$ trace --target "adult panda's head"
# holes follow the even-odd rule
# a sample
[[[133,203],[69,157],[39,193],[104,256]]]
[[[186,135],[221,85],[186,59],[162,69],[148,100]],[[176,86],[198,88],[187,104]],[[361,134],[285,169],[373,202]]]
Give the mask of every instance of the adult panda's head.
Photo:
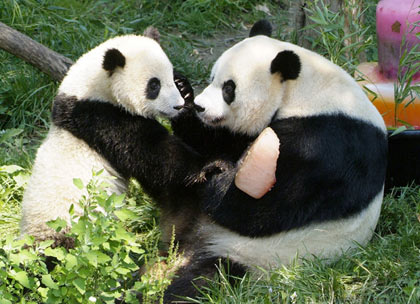
[[[295,80],[299,75],[301,67],[300,59],[293,51],[287,50],[278,51],[274,44],[275,40],[268,37],[271,32],[271,25],[265,21],[259,21],[251,29],[250,38],[244,40],[224,52],[216,62],[211,73],[211,84],[199,95],[195,99],[199,117],[209,125],[224,126],[236,132],[254,135],[260,132],[271,120],[279,107],[287,82]]]
[[[70,68],[59,89],[59,93],[75,96],[79,99],[94,100],[100,100],[122,106],[133,114],[141,115],[145,117],[165,116],[172,117],[178,115],[178,109],[182,107],[184,102],[173,81],[173,67],[167,56],[156,41],[148,37],[132,35],[126,35],[110,39],[85,54]]]
[[[198,114],[204,123],[215,126],[223,126],[234,132],[251,135],[257,135],[275,118],[284,118],[294,116],[307,116],[321,114],[331,114],[339,112],[370,121],[383,128],[383,120],[354,80],[341,68],[316,53],[293,44],[270,38],[271,26],[267,21],[259,21],[251,28],[250,37],[238,43],[223,53],[216,62],[211,73],[211,83],[202,93],[195,98]]]

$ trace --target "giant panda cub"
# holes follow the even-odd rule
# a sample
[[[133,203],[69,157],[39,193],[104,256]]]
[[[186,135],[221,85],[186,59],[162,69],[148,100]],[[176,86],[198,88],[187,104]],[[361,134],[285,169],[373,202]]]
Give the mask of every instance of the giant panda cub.
[[[142,150],[143,156],[137,163],[142,172],[155,175],[156,179],[152,187],[161,188],[160,182],[171,179],[165,176],[160,177],[154,167],[164,168],[162,164],[166,159],[165,153],[161,153],[159,149],[166,150],[161,146],[154,146],[157,139],[168,135],[165,129],[153,119],[161,115],[168,117],[176,116],[184,101],[174,82],[172,65],[158,43],[154,40],[145,36],[127,35],[110,39],[83,55],[69,70],[58,90],[54,103],[66,103],[71,109],[78,101],[84,105],[82,110],[89,114],[88,123],[109,140],[116,149],[124,149],[123,144],[128,139],[126,129],[100,129],[91,117],[100,117],[101,122],[106,123],[103,113],[110,113],[114,118],[129,112],[133,118],[122,123],[135,125],[137,135],[144,142],[143,146],[137,145],[136,151]],[[92,172],[105,169],[101,176],[111,183],[110,191],[120,192],[125,190],[127,177],[126,172],[115,170],[118,166],[111,164],[84,142],[53,122],[47,137],[38,150],[31,177],[23,197],[22,207],[21,234],[33,235],[38,240],[55,238],[59,241],[62,235],[56,233],[46,225],[47,221],[60,217],[69,221],[69,207],[74,204],[76,212],[81,212],[77,204],[83,192],[74,186],[72,178],[79,178],[86,184],[92,177]],[[103,106],[96,112],[90,106],[97,101]],[[171,148],[183,150],[185,145],[175,143]],[[189,158],[190,165],[195,166],[194,155]],[[197,168],[203,167],[201,161]],[[107,179],[112,176],[117,179]]]
[[[224,52],[216,62],[211,72],[211,84],[189,105],[198,113],[174,120],[175,133],[208,160],[216,160],[221,171],[214,170],[200,187],[190,189],[184,186],[180,188],[183,192],[193,192],[198,199],[193,220],[189,211],[184,217],[190,225],[183,238],[191,245],[185,247],[189,258],[165,293],[165,304],[175,300],[180,296],[197,296],[196,286],[204,285],[204,280],[193,280],[198,277],[213,277],[220,262],[228,263],[231,274],[239,275],[247,271],[256,271],[256,266],[266,268],[290,263],[297,255],[308,258],[315,256],[330,261],[356,244],[366,244],[371,237],[379,216],[382,201],[386,165],[387,143],[384,121],[353,79],[343,70],[318,54],[295,45],[270,38],[271,25],[263,20],[253,26],[250,36]],[[234,181],[238,168],[237,161],[248,145],[269,125],[280,140],[280,153],[277,161],[276,182],[272,190],[259,199],[252,198],[237,188]],[[111,145],[105,136],[86,125],[83,132],[73,126],[85,119],[80,114],[61,121],[60,125],[82,138],[114,164],[126,158],[127,154],[107,153]],[[191,208],[178,200],[177,208],[180,213]],[[136,175],[135,164],[130,163],[129,171]],[[204,173],[208,173],[208,166],[204,166]]]

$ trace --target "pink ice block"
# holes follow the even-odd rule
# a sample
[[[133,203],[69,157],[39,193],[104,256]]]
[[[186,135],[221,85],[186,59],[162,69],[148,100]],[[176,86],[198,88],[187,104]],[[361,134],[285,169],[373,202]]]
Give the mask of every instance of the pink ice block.
[[[258,199],[265,195],[273,186],[276,181],[275,172],[276,174],[277,161],[279,154],[279,147],[280,143],[276,133],[269,127],[262,132],[254,142],[246,154],[240,161],[240,167],[235,177],[235,184],[238,188],[252,197]]]
[[[403,49],[409,50],[415,45],[420,43],[420,40],[414,35],[420,31],[420,27],[415,27],[413,23],[420,21],[420,0],[383,0],[378,3],[376,10],[376,21],[378,41],[378,58],[380,70],[386,78],[392,79],[396,79],[401,52],[401,47],[402,37],[406,34],[406,43]],[[415,77],[420,77],[420,72],[418,72]]]

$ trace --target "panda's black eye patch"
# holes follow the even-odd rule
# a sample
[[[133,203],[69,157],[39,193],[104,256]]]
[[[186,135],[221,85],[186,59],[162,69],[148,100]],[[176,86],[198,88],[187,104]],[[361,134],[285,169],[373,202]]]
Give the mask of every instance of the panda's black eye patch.
[[[230,105],[234,100],[235,98],[235,91],[236,85],[234,81],[233,80],[229,80],[225,82],[224,83],[222,89],[223,98],[226,103]]]
[[[154,77],[155,78],[152,78],[148,81],[146,89],[146,97],[149,99],[156,99],[158,96],[160,91],[161,85],[160,81],[158,78]]]

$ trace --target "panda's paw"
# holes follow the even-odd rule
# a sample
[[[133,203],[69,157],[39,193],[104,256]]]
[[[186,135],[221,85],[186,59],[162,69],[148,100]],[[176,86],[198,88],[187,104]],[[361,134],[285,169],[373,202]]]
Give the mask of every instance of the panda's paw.
[[[63,247],[68,250],[70,249],[74,249],[75,247],[75,239],[71,237],[64,234],[59,234],[53,237],[54,243],[50,246],[53,248],[59,247]]]
[[[183,75],[176,71],[174,71],[174,81],[176,85],[176,86],[185,102],[185,104],[184,108],[187,109],[192,109],[194,105],[193,100],[194,102],[194,91],[190,83],[187,78]]]
[[[222,173],[231,169],[235,166],[230,162],[222,160],[217,160],[211,162],[203,167],[198,173],[188,177],[186,181],[187,186],[189,186],[200,183],[206,182],[211,176]]]

